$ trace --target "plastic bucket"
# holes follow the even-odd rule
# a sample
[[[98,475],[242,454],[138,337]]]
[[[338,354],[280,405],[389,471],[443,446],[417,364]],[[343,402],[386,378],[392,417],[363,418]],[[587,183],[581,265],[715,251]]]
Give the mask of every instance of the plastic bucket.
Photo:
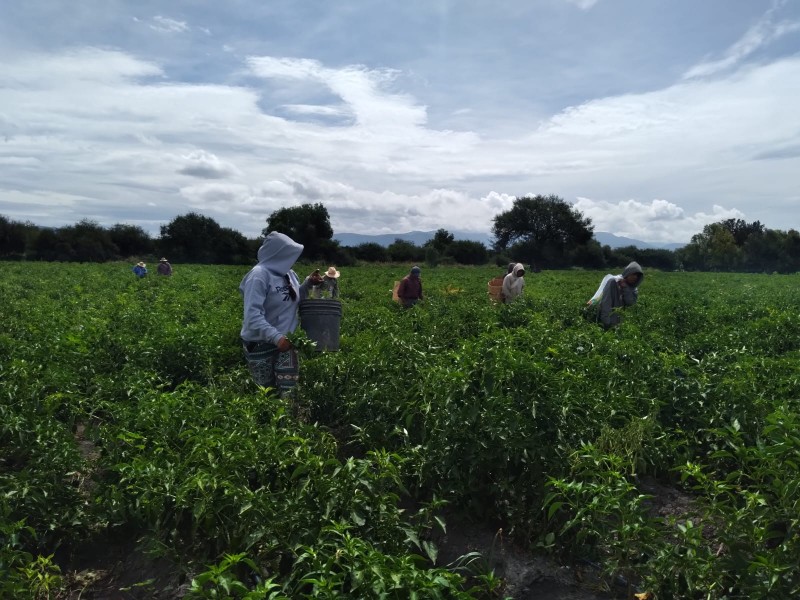
[[[300,302],[299,307],[300,326],[306,333],[310,339],[316,342],[317,351],[339,351],[339,337],[342,312],[341,303],[337,300],[313,299]]]

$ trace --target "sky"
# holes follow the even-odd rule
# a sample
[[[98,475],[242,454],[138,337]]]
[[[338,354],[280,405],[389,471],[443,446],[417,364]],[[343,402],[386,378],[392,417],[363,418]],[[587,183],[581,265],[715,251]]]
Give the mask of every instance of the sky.
[[[179,214],[201,213],[252,238],[260,234],[269,215],[280,208],[322,202],[328,210],[334,231],[373,234],[440,229],[490,232],[495,215],[510,209],[516,196],[556,194],[591,219],[596,230],[650,242],[687,242],[707,224],[732,217],[783,230],[800,229],[800,2],[789,0],[355,0],[171,0],[0,1],[0,216],[44,226],[71,225],[85,218],[108,227],[118,223],[137,225],[154,235]]]

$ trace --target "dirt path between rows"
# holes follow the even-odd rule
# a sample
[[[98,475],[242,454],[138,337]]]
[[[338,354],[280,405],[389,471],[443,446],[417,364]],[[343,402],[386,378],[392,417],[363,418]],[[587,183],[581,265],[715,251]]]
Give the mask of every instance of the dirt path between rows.
[[[481,553],[482,558],[476,560],[475,569],[480,572],[491,571],[504,582],[501,597],[517,600],[606,600],[615,597],[600,591],[601,585],[590,567],[580,568],[563,566],[546,557],[533,555],[506,540],[502,530],[485,524],[461,521],[451,517],[447,519],[447,533],[439,536],[435,540],[439,550],[439,563],[443,565],[451,564],[459,558],[473,552]]]

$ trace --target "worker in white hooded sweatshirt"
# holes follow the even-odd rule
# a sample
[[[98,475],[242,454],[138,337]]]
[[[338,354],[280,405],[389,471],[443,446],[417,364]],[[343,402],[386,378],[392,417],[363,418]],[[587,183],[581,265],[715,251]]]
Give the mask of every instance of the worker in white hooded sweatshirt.
[[[512,271],[505,276],[502,286],[503,301],[507,304],[513,302],[516,298],[522,294],[525,286],[524,276],[525,272],[524,267],[521,263],[514,264],[514,266]]]
[[[258,251],[258,264],[249,271],[240,284],[240,290],[244,301],[243,322],[240,334],[246,359],[253,378],[258,385],[276,388],[281,395],[287,395],[297,383],[299,374],[299,363],[297,353],[286,336],[297,328],[299,320],[298,313],[298,303],[308,297],[308,290],[311,285],[319,285],[323,279],[317,274],[313,274],[301,285],[292,267],[302,253],[303,246],[285,235],[277,232],[270,232]]]

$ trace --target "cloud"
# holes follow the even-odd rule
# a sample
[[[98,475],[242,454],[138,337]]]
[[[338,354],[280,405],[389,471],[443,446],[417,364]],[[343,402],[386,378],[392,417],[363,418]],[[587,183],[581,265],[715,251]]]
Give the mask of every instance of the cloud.
[[[158,15],[153,18],[149,26],[152,29],[161,33],[179,33],[187,31],[189,27],[185,21],[179,21]]]
[[[263,57],[248,57],[247,62],[253,74],[266,79],[285,79],[319,84],[327,90],[340,98],[354,116],[358,127],[376,135],[391,135],[421,127],[427,122],[425,107],[416,105],[414,99],[407,95],[387,93],[386,87],[391,84],[397,72],[391,70],[370,70],[360,66],[350,66],[338,69],[327,68],[317,61],[310,59]],[[342,109],[337,105],[336,110]]]
[[[41,165],[41,161],[38,158],[32,157],[4,156],[0,156],[0,165],[20,167],[37,167]]]
[[[285,180],[264,182],[252,187],[230,183],[207,182],[181,188],[180,193],[186,199],[193,210],[201,210],[214,214],[233,213],[248,220],[248,226],[239,230],[248,235],[258,235],[270,213],[283,207],[323,201],[330,215],[334,231],[373,234],[438,229],[445,223],[453,223],[453,214],[458,214],[458,230],[485,232],[487,215],[493,215],[511,208],[515,197],[493,191],[480,199],[452,189],[436,189],[417,194],[400,193],[389,190],[378,191],[356,188],[340,182],[322,179],[306,173],[289,173]]]
[[[178,173],[195,177],[207,179],[218,179],[227,178],[241,174],[235,165],[221,160],[215,155],[202,150],[198,150],[178,159],[185,164],[177,170]]]
[[[341,107],[329,106],[324,106],[301,104],[289,104],[282,107],[288,112],[303,115],[333,116],[335,117],[348,116],[349,114],[347,110]]]
[[[186,198],[192,207],[220,211],[225,211],[252,203],[253,196],[249,186],[233,183],[201,183],[180,188],[180,194]]]
[[[796,222],[796,194],[791,194],[800,165],[792,153],[799,143],[800,115],[795,106],[800,56],[745,67],[719,78],[693,78],[653,91],[602,97],[567,107],[546,119],[523,112],[508,112],[517,124],[514,133],[483,136],[471,131],[436,130],[429,122],[425,103],[403,90],[397,71],[350,65],[334,68],[312,59],[259,56],[246,59],[247,78],[231,66],[217,78],[226,84],[180,82],[169,78],[161,64],[116,50],[77,48],[66,52],[16,55],[0,63],[0,132],[8,138],[0,144],[0,161],[4,161],[0,213],[21,208],[6,198],[49,198],[56,206],[51,213],[71,223],[81,219],[89,202],[69,202],[69,198],[93,199],[92,214],[113,225],[125,213],[143,224],[164,222],[189,210],[204,210],[247,235],[257,235],[272,210],[305,202],[325,202],[337,231],[381,232],[445,227],[488,232],[493,216],[511,207],[514,196],[524,192],[557,194],[567,199],[603,198],[620,221],[607,219],[589,203],[599,229],[652,241],[685,241],[711,220],[738,213],[776,228]],[[153,206],[138,217],[128,207]]]
[[[35,94],[39,91],[48,90],[60,93],[85,86],[112,85],[144,78],[160,77],[164,73],[158,65],[134,57],[121,51],[87,47],[68,49],[56,54],[23,53],[0,62],[0,82],[9,91],[15,90],[21,93]],[[83,98],[79,106],[91,98]],[[7,120],[9,116],[4,116],[3,121]]]
[[[566,0],[569,4],[573,4],[582,10],[587,10],[593,7],[600,0]]]
[[[711,76],[723,71],[729,70],[762,47],[777,40],[786,35],[800,30],[800,22],[794,21],[783,21],[775,22],[775,13],[784,3],[776,3],[763,15],[759,21],[749,28],[742,37],[727,49],[721,59],[704,61],[692,67],[683,75],[683,79],[688,79]]]
[[[620,236],[654,242],[688,242],[693,235],[701,231],[705,225],[730,218],[744,219],[744,213],[734,208],[729,209],[715,204],[709,214],[701,211],[690,214],[683,208],[674,203],[661,199],[656,199],[646,203],[631,199],[614,202],[593,200],[581,197],[574,203],[574,207],[586,216],[591,218],[596,231],[604,231]]]
[[[770,160],[791,159],[800,157],[800,143],[792,143],[794,144],[777,145],[777,147],[770,149],[766,149],[756,153],[753,157],[756,160]]]

